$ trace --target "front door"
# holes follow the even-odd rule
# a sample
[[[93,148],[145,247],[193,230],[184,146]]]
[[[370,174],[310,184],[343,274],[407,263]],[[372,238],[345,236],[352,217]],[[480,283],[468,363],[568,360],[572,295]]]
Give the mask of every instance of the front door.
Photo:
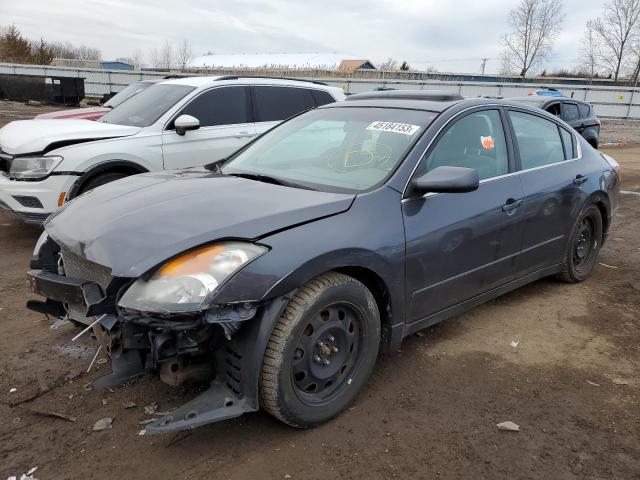
[[[404,199],[402,206],[405,226],[406,250],[407,322],[412,323],[509,281],[516,275],[516,263],[522,240],[522,204],[523,192],[519,176],[512,173],[514,168],[511,142],[504,132],[503,121],[504,117],[498,109],[474,111],[455,121],[436,141],[435,145],[421,162],[415,174],[420,175],[436,167],[444,165],[476,168],[481,182],[477,192],[429,194],[422,197]]]
[[[195,97],[175,116],[185,114],[193,116],[200,121],[200,129],[188,131],[183,135],[178,135],[170,122],[162,135],[164,168],[170,169],[200,166],[222,159],[240,148],[256,136],[256,130],[250,115],[250,101],[249,88],[242,86],[224,86],[210,89]]]

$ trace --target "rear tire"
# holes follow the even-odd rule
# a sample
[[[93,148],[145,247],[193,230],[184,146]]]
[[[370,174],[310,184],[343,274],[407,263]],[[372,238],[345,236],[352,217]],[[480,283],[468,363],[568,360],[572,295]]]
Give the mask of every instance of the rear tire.
[[[80,195],[88,191],[111,182],[112,182],[126,177],[130,175],[125,173],[119,172],[110,172],[106,173],[100,174],[92,178],[82,186],[78,193]]]
[[[563,281],[569,283],[577,283],[586,279],[591,273],[595,265],[597,258],[603,239],[603,222],[600,210],[596,205],[590,204],[584,208],[578,217],[567,246],[561,272],[558,274],[558,278]]]
[[[306,428],[325,422],[338,415],[350,405],[369,378],[376,361],[380,340],[380,317],[376,302],[372,294],[360,281],[343,274],[331,272],[317,277],[298,290],[275,325],[264,355],[260,380],[260,394],[262,407],[276,418],[293,427]]]

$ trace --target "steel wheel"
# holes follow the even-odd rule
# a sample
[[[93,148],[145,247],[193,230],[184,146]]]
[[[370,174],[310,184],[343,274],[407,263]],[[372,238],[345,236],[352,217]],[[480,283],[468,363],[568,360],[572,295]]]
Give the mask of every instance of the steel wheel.
[[[568,244],[562,269],[558,276],[562,280],[571,283],[579,282],[587,278],[594,268],[601,245],[603,237],[603,224],[602,215],[596,205],[590,204],[585,207],[579,216],[577,221],[574,227]]]
[[[594,239],[594,227],[590,217],[586,217],[579,223],[574,242],[573,251],[573,262],[576,269],[579,270],[589,263],[590,260],[596,250],[597,245]]]
[[[317,277],[301,287],[289,302],[284,312],[274,326],[264,356],[260,381],[261,403],[263,408],[280,420],[292,426],[303,428],[314,426],[333,418],[347,408],[366,384],[375,364],[380,341],[380,316],[376,302],[370,291],[359,281],[342,273],[330,272]]]
[[[305,327],[293,351],[292,373],[295,390],[300,400],[310,405],[322,405],[341,389],[346,387],[348,378],[356,366],[360,348],[362,332],[362,313],[355,306],[344,303],[338,303],[325,308],[312,317]]]

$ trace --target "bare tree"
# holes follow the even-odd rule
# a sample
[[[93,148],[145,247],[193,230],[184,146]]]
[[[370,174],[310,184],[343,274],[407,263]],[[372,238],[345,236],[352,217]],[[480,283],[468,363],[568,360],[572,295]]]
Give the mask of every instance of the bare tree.
[[[398,62],[394,59],[389,57],[386,61],[378,65],[379,70],[388,71],[397,70],[398,66]]]
[[[157,48],[153,47],[149,52],[149,61],[152,67],[156,69],[158,69],[162,67],[162,63],[160,55]]]
[[[81,60],[87,60],[100,61],[102,58],[102,53],[100,49],[89,47],[85,45],[82,45],[76,49],[77,53],[77,58]]]
[[[592,22],[595,35],[600,47],[599,61],[602,65],[613,77],[614,81],[618,81],[629,55],[632,45],[637,38],[637,30],[640,17],[640,0],[610,0],[604,7],[603,15]]]
[[[164,68],[169,71],[174,63],[173,46],[166,40],[165,43],[160,53],[160,63],[161,68]]]
[[[600,67],[599,60],[602,54],[600,46],[594,26],[594,22],[590,20],[586,22],[586,27],[580,48],[578,61],[579,65],[579,70],[587,72],[589,80],[592,80],[596,75]]]
[[[532,67],[537,66],[547,58],[551,51],[555,39],[559,33],[564,17],[562,12],[563,0],[521,0],[518,6],[510,11],[508,19],[511,32],[503,36],[502,41],[504,48],[501,56],[502,62],[502,69],[511,73],[515,73],[524,78]]]
[[[133,66],[135,70],[140,70],[144,61],[142,52],[139,48],[133,52],[133,53],[129,58],[129,63]]]
[[[185,70],[190,61],[192,57],[192,50],[190,44],[186,38],[183,39],[178,46],[177,50],[176,59],[178,64],[182,70]]]

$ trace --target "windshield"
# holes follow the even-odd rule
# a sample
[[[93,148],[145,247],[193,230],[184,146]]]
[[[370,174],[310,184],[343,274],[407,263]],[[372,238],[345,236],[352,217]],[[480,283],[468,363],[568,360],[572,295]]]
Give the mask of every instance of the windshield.
[[[136,82],[129,85],[125,88],[116,94],[106,102],[102,105],[109,108],[114,108],[141,91],[152,85],[151,83],[147,82]]]
[[[105,123],[139,127],[146,127],[151,125],[157,121],[167,110],[173,106],[181,99],[194,89],[194,87],[171,84],[156,84],[144,90],[127,101],[122,103],[102,117],[99,121]]]
[[[431,112],[384,108],[343,107],[313,110],[284,123],[265,134],[222,166],[220,172],[227,174],[240,174],[275,178],[288,185],[296,185],[327,191],[350,192],[367,190],[383,182],[394,170],[436,115]]]

